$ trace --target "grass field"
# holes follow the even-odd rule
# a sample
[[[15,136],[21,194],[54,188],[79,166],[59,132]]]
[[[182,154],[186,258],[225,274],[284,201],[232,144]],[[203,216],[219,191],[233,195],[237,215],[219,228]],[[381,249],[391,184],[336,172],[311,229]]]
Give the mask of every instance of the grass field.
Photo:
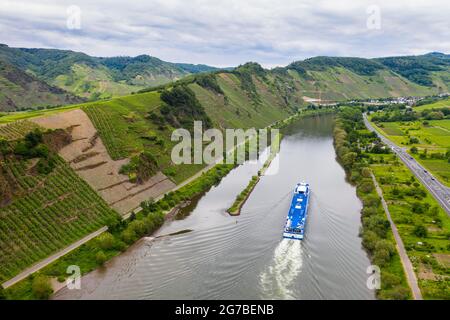
[[[423,296],[427,299],[450,299],[450,267],[438,261],[435,257],[439,256],[450,257],[450,245],[449,241],[450,229],[450,220],[448,216],[424,187],[420,186],[425,197],[417,198],[417,192],[408,192],[416,189],[414,183],[418,183],[409,170],[393,154],[381,155],[372,155],[375,163],[370,166],[383,191],[384,197],[388,204],[390,212],[400,234],[415,269]],[[418,226],[424,226],[427,231],[427,236],[419,236],[414,232]]]
[[[450,98],[443,100],[435,102],[435,103],[428,104],[416,107],[414,107],[414,110],[417,111],[421,111],[429,109],[438,108],[442,108],[446,107],[450,108]]]
[[[450,187],[450,164],[446,158],[442,159],[435,159],[430,156],[435,153],[445,154],[450,148],[450,120],[434,120],[428,121],[428,125],[424,125],[422,121],[400,122],[387,122],[378,124],[377,129],[398,145],[406,147],[411,155],[426,168],[431,172],[443,183]],[[414,145],[418,150],[418,154],[413,154],[410,150]],[[427,149],[427,157],[419,156]],[[417,138],[418,142],[412,143],[411,138]]]

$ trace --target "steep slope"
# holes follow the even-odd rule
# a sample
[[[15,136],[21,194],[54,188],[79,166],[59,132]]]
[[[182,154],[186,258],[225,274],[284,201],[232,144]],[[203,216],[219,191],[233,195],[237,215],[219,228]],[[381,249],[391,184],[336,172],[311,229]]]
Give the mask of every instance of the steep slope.
[[[297,90],[301,91],[306,100],[310,99],[328,100],[335,101],[351,99],[355,99],[378,98],[396,96],[419,96],[435,94],[441,91],[438,84],[432,83],[426,85],[414,82],[398,73],[396,69],[388,66],[375,59],[349,58],[327,57],[317,57],[302,61],[298,61],[291,64],[284,68],[278,68],[274,70],[286,77],[292,77],[297,85]]]
[[[106,58],[89,56],[83,53],[66,50],[13,48],[0,44],[0,59],[9,63],[26,72],[36,76],[50,84],[86,98],[95,99],[128,94],[145,87],[160,85],[178,79],[188,74],[216,70],[216,68],[203,65],[179,64],[166,62],[154,57],[143,55],[132,57],[114,57]]]
[[[14,111],[22,108],[54,106],[81,102],[84,100],[56,87],[51,86],[35,77],[26,73],[10,64],[0,60],[0,111]]]
[[[113,219],[118,219],[117,213],[110,209],[106,202],[83,181],[57,153],[58,149],[70,142],[70,137],[63,129],[50,132],[40,133],[33,132],[23,136],[10,136],[1,130],[0,138],[18,138],[17,140],[11,141],[0,139],[0,190],[0,282],[7,280],[24,269],[92,232],[97,230]],[[16,131],[10,124],[6,133],[13,131],[25,133],[25,128],[34,129],[36,125],[29,123],[18,123]]]

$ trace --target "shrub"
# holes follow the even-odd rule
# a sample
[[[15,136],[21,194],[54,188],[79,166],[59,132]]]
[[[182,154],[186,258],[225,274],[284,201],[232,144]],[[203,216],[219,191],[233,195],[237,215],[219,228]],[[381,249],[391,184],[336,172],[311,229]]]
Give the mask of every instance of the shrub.
[[[373,260],[376,265],[383,266],[387,264],[390,260],[390,256],[389,251],[384,248],[377,249],[377,247],[374,252],[373,259]]]
[[[365,248],[370,252],[373,252],[374,249],[378,240],[378,237],[375,232],[368,230],[363,232],[362,243]]]
[[[369,193],[373,191],[374,190],[374,186],[372,182],[373,181],[365,181],[361,183],[360,186],[361,191],[365,193]]]
[[[417,225],[413,231],[413,234],[418,237],[421,238],[426,238],[428,236],[428,232],[426,228],[422,225]]]
[[[412,137],[409,139],[409,143],[411,144],[415,144],[419,143],[419,142],[418,138],[414,137]]]
[[[107,258],[105,253],[102,251],[98,251],[96,254],[95,258],[97,263],[100,265],[102,265],[106,262]]]
[[[97,242],[98,240],[98,245],[101,249],[105,250],[109,250],[113,248],[115,244],[115,240],[113,235],[111,233],[107,232],[105,232],[98,237]]]
[[[370,176],[370,169],[366,167],[365,167],[361,169],[361,175],[365,178],[370,178],[371,174]]]
[[[384,272],[382,276],[381,285],[382,283],[383,288],[388,289],[392,288],[400,284],[401,283],[401,279],[399,276],[386,272]]]
[[[42,275],[38,275],[33,279],[32,286],[32,292],[35,297],[39,299],[48,299],[53,292],[53,290],[48,277]]]
[[[127,228],[127,229],[122,232],[121,236],[124,242],[128,244],[132,244],[137,238],[136,233],[132,230]]]

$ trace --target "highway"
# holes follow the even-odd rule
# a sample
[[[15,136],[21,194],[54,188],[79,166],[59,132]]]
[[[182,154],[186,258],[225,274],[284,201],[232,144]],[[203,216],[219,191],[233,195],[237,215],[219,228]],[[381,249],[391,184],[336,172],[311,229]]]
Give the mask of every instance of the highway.
[[[406,148],[402,148],[398,146],[376,130],[369,121],[366,114],[363,114],[364,122],[367,128],[371,131],[375,132],[381,140],[385,144],[392,149],[392,150],[405,164],[413,173],[423,184],[431,193],[441,205],[442,207],[447,213],[450,217],[450,189],[444,185],[435,178],[419,163],[411,156],[407,153]]]

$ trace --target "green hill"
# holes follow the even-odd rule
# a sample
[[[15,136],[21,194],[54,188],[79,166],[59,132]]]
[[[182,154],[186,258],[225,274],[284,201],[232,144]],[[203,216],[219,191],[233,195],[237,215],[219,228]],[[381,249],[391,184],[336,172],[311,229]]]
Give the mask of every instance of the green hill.
[[[450,87],[450,55],[442,54],[443,53],[434,52],[424,55],[418,56],[391,57],[375,59],[375,61],[379,62],[388,68],[408,79],[413,82],[428,87],[436,87],[439,92],[448,92]]]
[[[48,85],[48,84],[32,75],[28,74],[12,65],[0,60],[0,111],[13,111],[23,108],[36,107],[43,106],[41,107],[70,104],[83,101],[84,100],[57,87]]]
[[[289,76],[297,83],[296,88],[306,97],[324,100],[337,100],[379,98],[397,96],[422,96],[435,94],[449,90],[449,83],[442,80],[424,83],[415,81],[410,77],[405,77],[406,73],[401,74],[398,69],[378,59],[347,58],[335,57],[317,57],[293,63],[284,68],[278,68],[273,71]],[[434,57],[426,55],[417,58],[426,61],[433,61]],[[450,69],[443,69],[438,72],[450,76]]]
[[[134,57],[93,57],[83,53],[66,50],[13,48],[0,44],[0,61],[4,61],[27,73],[35,76],[49,84],[61,88],[78,96],[91,99],[106,98],[128,94],[145,87],[163,84],[178,79],[192,73],[196,73],[215,70],[216,68],[204,65],[180,64],[166,62],[154,57],[146,55],[141,55]]]
[[[283,100],[290,91],[298,98],[310,103],[322,100],[322,102],[352,99],[378,98],[396,96],[419,96],[436,94],[450,91],[450,55],[435,53],[417,56],[393,57],[370,59],[347,57],[317,57],[294,62],[285,67],[266,70],[255,65],[243,73],[239,71],[248,68],[250,64],[242,66],[233,72],[230,68],[220,70],[216,68],[200,64],[170,63],[148,55],[108,57],[94,57],[83,53],[66,50],[48,49],[11,48],[6,45],[0,45],[0,62],[22,73],[23,80],[27,74],[29,78],[22,83],[31,82],[23,94],[10,92],[14,86],[5,80],[4,71],[0,70],[1,84],[0,110],[13,110],[24,107],[32,107],[75,102],[66,95],[65,100],[61,98],[67,91],[79,97],[91,100],[97,100],[125,95],[152,87],[157,87],[198,73],[213,72],[217,73],[222,86],[238,80],[232,77],[237,77],[244,83],[242,88],[249,92],[253,90],[249,81],[248,72],[256,75],[284,94]],[[194,86],[193,90],[202,98],[209,98]],[[55,92],[56,87],[63,91]],[[222,76],[230,73],[234,76]],[[40,88],[46,84],[48,88]],[[259,80],[254,80],[257,86]],[[39,88],[34,84],[39,82]]]

